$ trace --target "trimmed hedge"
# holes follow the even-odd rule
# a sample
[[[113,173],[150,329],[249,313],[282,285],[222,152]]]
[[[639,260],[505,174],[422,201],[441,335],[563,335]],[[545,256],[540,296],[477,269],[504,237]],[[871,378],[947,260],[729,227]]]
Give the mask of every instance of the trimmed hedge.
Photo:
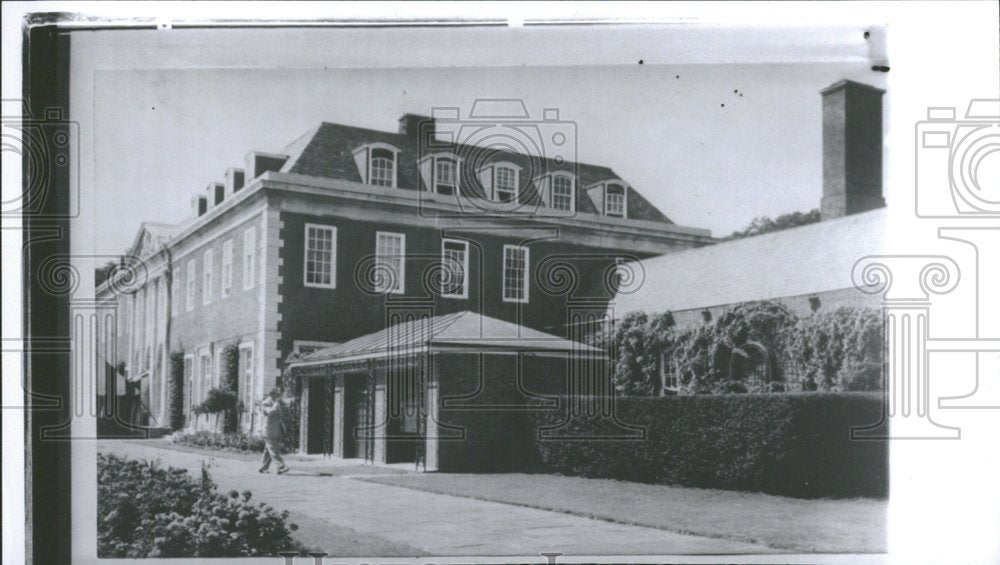
[[[577,439],[539,439],[536,443],[541,460],[550,470],[573,475],[697,487],[755,491],[807,498],[823,497],[888,496],[888,444],[883,441],[850,440],[851,427],[873,424],[881,419],[882,400],[879,394],[861,393],[783,394],[746,394],[616,398],[615,409],[619,421],[644,427],[648,437],[637,440],[598,440],[578,439],[622,433],[610,419],[574,419],[561,431]],[[534,424],[540,428],[561,426],[567,418],[564,408],[532,411]]]
[[[262,437],[249,436],[239,433],[220,433],[204,431],[200,431],[192,434],[175,434],[173,441],[178,444],[206,449],[246,453],[260,453],[264,447],[264,441]]]

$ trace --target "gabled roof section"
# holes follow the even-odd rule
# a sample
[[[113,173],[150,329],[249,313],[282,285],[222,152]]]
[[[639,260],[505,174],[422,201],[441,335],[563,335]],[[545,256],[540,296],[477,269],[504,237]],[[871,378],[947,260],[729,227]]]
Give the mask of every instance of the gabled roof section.
[[[649,313],[676,312],[746,302],[804,295],[853,287],[852,272],[854,264],[863,256],[882,253],[887,239],[886,208],[756,236],[672,253],[625,265],[640,273],[635,283],[620,289],[613,302],[614,316],[619,318],[632,311],[644,311]]]
[[[181,230],[182,224],[171,224],[156,222],[143,222],[140,227],[132,244],[128,250],[129,254],[142,258],[158,251],[167,241]]]
[[[320,350],[291,363],[289,367],[328,364],[428,351],[442,347],[467,347],[476,352],[488,351],[577,352],[601,353],[593,347],[512,323],[469,311],[455,313],[404,322],[332,347]]]
[[[353,157],[354,150],[363,145],[373,143],[386,143],[400,149],[397,175],[398,189],[419,190],[424,188],[419,171],[419,148],[414,137],[401,134],[326,122],[322,124],[290,145],[285,151],[290,157],[281,171],[312,176],[363,182]],[[488,154],[488,162],[508,161],[522,168],[524,174],[533,177],[542,172],[567,171],[577,173],[577,210],[586,213],[601,214],[582,188],[618,176],[612,169],[602,166],[538,158],[522,154],[459,144],[451,145],[451,151],[460,157]],[[674,223],[633,188],[629,202],[630,218],[668,223]],[[483,196],[474,172],[466,164],[462,173],[462,181],[466,191],[475,196]],[[534,186],[529,185],[521,197],[525,203],[536,197]],[[433,152],[449,150],[442,142]]]

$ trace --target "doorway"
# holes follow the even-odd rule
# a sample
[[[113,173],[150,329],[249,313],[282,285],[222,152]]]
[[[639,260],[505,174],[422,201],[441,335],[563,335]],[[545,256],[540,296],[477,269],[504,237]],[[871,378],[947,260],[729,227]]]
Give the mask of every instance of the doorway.
[[[372,433],[369,427],[371,423],[371,404],[369,391],[368,380],[365,376],[347,376],[344,381],[344,421],[343,434],[344,458],[350,458],[369,459],[372,453]]]

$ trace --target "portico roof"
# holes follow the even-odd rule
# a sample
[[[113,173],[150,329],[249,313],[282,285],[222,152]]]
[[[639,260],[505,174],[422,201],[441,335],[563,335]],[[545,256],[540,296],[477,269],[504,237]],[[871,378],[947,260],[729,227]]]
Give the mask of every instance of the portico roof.
[[[327,348],[319,350],[289,364],[289,369],[341,363],[435,351],[510,352],[586,353],[590,356],[604,354],[601,350],[588,345],[549,334],[516,324],[469,311],[431,317],[424,317],[400,323],[379,331]]]

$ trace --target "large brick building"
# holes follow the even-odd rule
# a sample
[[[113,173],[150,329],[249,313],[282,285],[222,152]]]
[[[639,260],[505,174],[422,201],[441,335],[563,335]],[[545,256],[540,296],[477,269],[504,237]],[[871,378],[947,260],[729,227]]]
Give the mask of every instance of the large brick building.
[[[115,278],[98,288],[101,297],[118,301],[119,324],[116,333],[116,378],[139,390],[143,424],[170,426],[169,395],[170,354],[183,354],[185,427],[194,425],[192,411],[220,381],[226,346],[239,348],[239,396],[244,405],[241,427],[250,433],[260,430],[255,402],[276,385],[291,355],[303,355],[385,329],[400,321],[470,311],[536,331],[568,337],[577,318],[603,313],[614,291],[613,274],[619,263],[713,243],[708,231],[676,225],[610,168],[442,141],[433,119],[405,114],[395,133],[322,122],[277,154],[250,152],[243,168],[228,169],[224,182],[214,182],[193,197],[191,219],[177,226],[145,222],[126,256],[139,266],[136,278],[127,284]]]

